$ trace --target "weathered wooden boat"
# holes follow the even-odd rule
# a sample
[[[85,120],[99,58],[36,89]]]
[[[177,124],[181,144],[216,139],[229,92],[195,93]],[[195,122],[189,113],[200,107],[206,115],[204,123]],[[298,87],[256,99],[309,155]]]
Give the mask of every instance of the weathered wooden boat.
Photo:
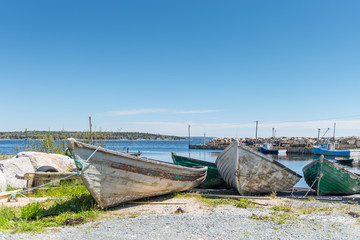
[[[341,195],[348,194],[355,194],[360,192],[360,176],[357,174],[349,171],[344,168],[338,164],[332,161],[327,159],[322,155],[319,159],[315,160],[308,164],[303,168],[304,177],[306,182],[312,189],[316,190],[318,195],[341,194]]]
[[[340,157],[347,157],[360,156],[360,149],[353,149],[339,150],[335,149],[335,143],[322,143],[318,146],[314,146],[313,149],[314,156],[315,155],[333,156]]]
[[[289,189],[295,185],[300,180],[302,176],[291,170],[285,166],[261,153],[250,148],[236,141],[230,145],[217,157],[216,162],[217,167],[220,174],[225,181],[242,195],[256,193],[266,193],[285,190]]]
[[[223,180],[218,171],[215,163],[213,163],[196,159],[177,155],[173,152],[172,153],[172,157],[174,164],[188,167],[199,166],[204,166],[208,167],[207,174],[205,181],[200,184],[197,188],[214,189],[218,189],[229,188],[229,185]]]
[[[134,156],[124,153],[114,151],[79,142],[71,138],[67,140],[67,146],[76,162],[77,167],[81,170],[81,177],[86,187],[97,202],[100,207],[104,208],[114,206],[127,201],[148,197],[183,191],[197,186],[206,179],[207,167],[197,167],[191,168],[160,161]]]

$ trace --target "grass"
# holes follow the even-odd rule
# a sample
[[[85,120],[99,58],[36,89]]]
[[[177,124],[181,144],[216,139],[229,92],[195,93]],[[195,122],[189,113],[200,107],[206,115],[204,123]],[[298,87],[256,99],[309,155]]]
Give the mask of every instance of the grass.
[[[7,154],[3,154],[5,155],[0,155],[0,161],[3,160],[9,159],[15,156],[16,155]]]
[[[51,187],[46,190],[39,190],[37,193],[29,195],[29,197],[43,197],[45,196],[53,198],[43,202],[37,202],[29,204],[23,207],[0,207],[0,230],[11,233],[30,232],[40,232],[49,227],[57,227],[65,225],[74,225],[92,220],[99,216],[101,210],[95,206],[95,201],[87,190],[83,184],[64,183],[56,187]]]
[[[193,195],[185,193],[174,193],[170,196],[177,198],[175,197],[188,198],[195,198],[199,201],[209,206],[214,207],[221,205],[232,205],[240,208],[244,208],[255,207],[255,204],[246,198],[235,199],[227,198],[210,198],[205,196],[207,195]]]

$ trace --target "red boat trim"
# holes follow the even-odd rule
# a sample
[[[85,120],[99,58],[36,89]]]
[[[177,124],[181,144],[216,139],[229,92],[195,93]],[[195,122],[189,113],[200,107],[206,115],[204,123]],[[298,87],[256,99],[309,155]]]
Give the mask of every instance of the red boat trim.
[[[111,166],[113,168],[144,175],[148,176],[152,176],[171,180],[184,181],[200,181],[206,176],[205,174],[187,175],[180,175],[163,171],[157,170],[151,169],[153,170],[148,170],[140,167],[119,163],[112,163]]]

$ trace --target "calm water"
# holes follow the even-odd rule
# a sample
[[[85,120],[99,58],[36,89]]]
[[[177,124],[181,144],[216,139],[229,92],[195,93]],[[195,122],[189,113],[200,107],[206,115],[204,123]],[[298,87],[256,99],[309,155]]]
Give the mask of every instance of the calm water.
[[[172,162],[171,156],[171,152],[175,152],[176,154],[211,162],[215,162],[216,158],[221,151],[222,150],[212,150],[188,149],[189,140],[179,141],[155,141],[141,140],[137,141],[117,140],[105,142],[105,147],[112,150],[126,152],[128,148],[130,153],[140,151],[144,157],[160,160],[168,162]],[[292,155],[287,154],[287,155],[272,156],[277,160],[294,171],[302,175],[302,168],[313,160],[313,155],[294,154]],[[26,140],[0,140],[0,154],[15,154],[23,150],[26,143]],[[308,187],[303,178],[295,185],[298,187]],[[360,166],[347,166],[345,167],[354,171],[360,172]],[[204,140],[192,140],[190,144],[202,144]]]

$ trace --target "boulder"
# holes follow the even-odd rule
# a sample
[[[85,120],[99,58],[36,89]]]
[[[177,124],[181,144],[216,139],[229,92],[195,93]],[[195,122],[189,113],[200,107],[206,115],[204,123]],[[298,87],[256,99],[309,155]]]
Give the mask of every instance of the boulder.
[[[27,157],[13,157],[13,158],[1,161],[0,164],[0,168],[6,180],[6,184],[5,189],[7,185],[11,186],[13,188],[25,188],[27,184],[27,180],[24,180],[18,179],[14,176],[19,175],[23,176],[25,173],[34,172],[35,170],[29,158]]]
[[[25,157],[29,158],[30,161],[35,170],[42,166],[51,166],[55,168],[60,172],[70,171],[76,167],[74,162],[75,161],[70,158],[66,156],[58,154],[54,154],[39,152],[20,152],[14,157],[17,158],[21,158]]]
[[[7,186],[4,172],[3,166],[0,165],[0,192],[2,192],[6,190]]]

